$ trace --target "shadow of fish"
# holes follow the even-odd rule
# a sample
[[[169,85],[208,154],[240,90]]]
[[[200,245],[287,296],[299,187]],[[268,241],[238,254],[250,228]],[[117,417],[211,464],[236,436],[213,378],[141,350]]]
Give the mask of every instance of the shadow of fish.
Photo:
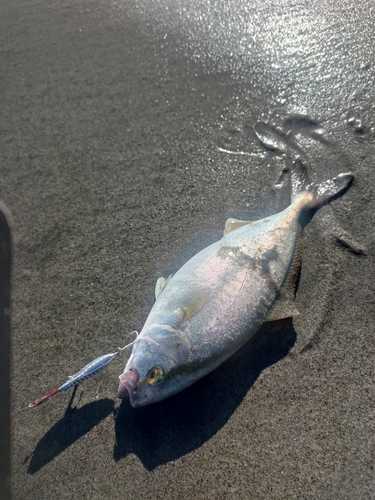
[[[216,368],[242,346],[259,328],[264,322],[290,317],[297,314],[294,303],[295,282],[300,267],[302,250],[301,244],[304,215],[313,213],[321,207],[344,193],[349,187],[353,179],[352,173],[345,173],[318,185],[310,184],[302,165],[296,161],[291,171],[292,201],[289,207],[277,214],[254,222],[230,219],[226,222],[223,238],[202,250],[186,263],[174,276],[159,279],[155,288],[156,301],[141,332],[134,343],[131,355],[120,378],[118,397],[123,398],[128,395],[132,406],[138,407],[162,400],[182,390]]]

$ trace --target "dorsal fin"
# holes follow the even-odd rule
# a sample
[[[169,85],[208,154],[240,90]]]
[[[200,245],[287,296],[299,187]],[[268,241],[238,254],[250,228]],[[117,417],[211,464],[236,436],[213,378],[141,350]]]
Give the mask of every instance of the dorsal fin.
[[[279,297],[276,298],[269,311],[266,318],[266,321],[274,321],[290,317],[293,317],[299,314],[295,304],[295,300],[296,285],[297,285],[300,273],[302,258],[303,240],[302,236],[303,231],[301,226],[299,226],[292,258],[290,264],[290,265],[282,286]]]
[[[155,299],[159,298],[158,297],[165,288],[169,283],[173,275],[172,274],[167,278],[161,277],[157,280],[155,288]]]
[[[287,318],[291,318],[297,316],[299,313],[294,301],[294,299],[289,298],[285,295],[282,294],[280,298],[275,300],[268,313],[265,319],[265,322],[276,321]]]
[[[298,281],[302,262],[303,244],[303,229],[301,225],[299,225],[297,231],[296,239],[293,254],[288,271],[283,284],[282,288],[287,291],[292,293],[294,298],[296,290],[296,285]]]
[[[241,227],[252,223],[252,221],[249,221],[239,220],[232,218],[230,218],[226,221],[223,234],[225,235]]]

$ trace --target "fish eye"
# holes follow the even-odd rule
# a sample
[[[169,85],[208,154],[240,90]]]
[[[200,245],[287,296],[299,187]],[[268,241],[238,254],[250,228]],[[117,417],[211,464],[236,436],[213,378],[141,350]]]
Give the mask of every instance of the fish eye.
[[[155,366],[150,370],[149,371],[147,375],[147,380],[149,384],[155,384],[156,382],[160,381],[163,375],[163,373],[160,367]]]

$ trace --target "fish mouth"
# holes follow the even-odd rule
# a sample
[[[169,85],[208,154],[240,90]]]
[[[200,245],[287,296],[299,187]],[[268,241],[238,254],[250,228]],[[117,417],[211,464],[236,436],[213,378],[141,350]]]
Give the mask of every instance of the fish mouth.
[[[133,400],[133,394],[135,391],[140,378],[139,372],[134,368],[130,368],[123,373],[119,377],[120,382],[118,390],[118,399],[122,399],[129,395],[130,399]]]

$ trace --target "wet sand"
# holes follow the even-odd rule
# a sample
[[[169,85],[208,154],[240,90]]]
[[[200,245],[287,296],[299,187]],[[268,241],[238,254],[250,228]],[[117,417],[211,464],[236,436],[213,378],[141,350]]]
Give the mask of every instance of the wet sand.
[[[374,29],[375,14],[370,2],[319,2],[313,6],[250,2],[247,7],[230,1],[225,9],[213,8],[206,2],[130,2],[73,1],[51,2],[13,0],[0,6],[0,93],[1,125],[0,198],[12,213],[14,248],[12,307],[12,486],[14,499],[116,499],[282,499],[286,498],[375,499],[374,454],[374,215],[375,211]],[[116,400],[118,378],[128,355],[116,358],[107,370],[73,392],[61,394],[33,410],[24,409],[30,402],[56,388],[89,361],[133,340],[129,332],[140,329],[152,305],[156,279],[174,272],[196,252],[220,237],[227,217],[254,220],[285,208],[288,196],[285,186],[276,187],[282,171],[299,152],[313,180],[322,180],[350,170],[356,179],[346,195],[318,212],[305,231],[304,258],[296,302],[300,315],[259,331],[251,342],[222,366],[189,389],[161,403],[137,409]],[[285,135],[292,134],[295,148],[283,147]]]

